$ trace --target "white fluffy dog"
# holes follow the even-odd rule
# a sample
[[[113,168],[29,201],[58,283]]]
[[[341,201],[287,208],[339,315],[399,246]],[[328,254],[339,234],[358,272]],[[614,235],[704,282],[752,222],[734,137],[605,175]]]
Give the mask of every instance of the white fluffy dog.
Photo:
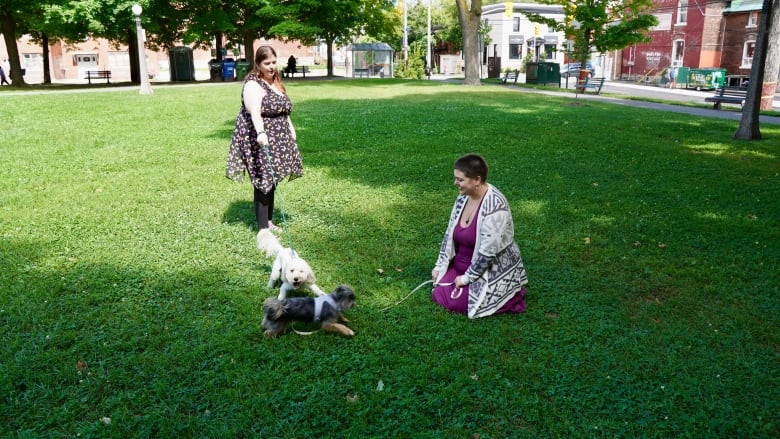
[[[291,248],[282,246],[276,236],[268,229],[261,229],[257,235],[257,245],[258,249],[274,260],[268,284],[268,288],[273,288],[281,278],[282,283],[279,291],[278,300],[284,300],[288,291],[307,288],[319,296],[327,295],[316,284],[316,278],[310,265]]]

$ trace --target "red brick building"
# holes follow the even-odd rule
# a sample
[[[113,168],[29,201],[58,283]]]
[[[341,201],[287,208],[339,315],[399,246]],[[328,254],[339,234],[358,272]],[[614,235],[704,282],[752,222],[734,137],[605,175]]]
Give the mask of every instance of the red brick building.
[[[762,0],[715,0],[711,1],[689,0],[655,0],[655,14],[660,23],[649,32],[651,42],[629,47],[618,53],[616,62],[619,78],[633,80],[659,78],[671,67],[707,68],[723,68],[732,81],[740,82],[749,76],[762,4]],[[770,44],[780,44],[777,36],[770,37]]]

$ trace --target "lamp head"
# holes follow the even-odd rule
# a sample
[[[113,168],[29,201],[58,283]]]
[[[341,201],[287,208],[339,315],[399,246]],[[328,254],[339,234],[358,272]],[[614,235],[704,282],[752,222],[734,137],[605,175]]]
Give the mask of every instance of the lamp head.
[[[140,16],[143,10],[141,6],[138,4],[133,4],[132,9],[133,14],[138,17]]]

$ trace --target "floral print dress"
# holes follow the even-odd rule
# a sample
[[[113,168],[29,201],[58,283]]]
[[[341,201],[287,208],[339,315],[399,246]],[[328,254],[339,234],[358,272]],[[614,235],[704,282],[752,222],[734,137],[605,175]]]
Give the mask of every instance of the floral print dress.
[[[247,110],[242,99],[242,105],[236,121],[227,161],[226,176],[235,181],[242,182],[245,172],[248,176],[253,186],[264,193],[270,193],[277,183],[287,177],[291,179],[301,176],[303,169],[301,156],[296,142],[292,135],[288,118],[291,112],[292,104],[288,96],[276,91],[253,73],[246,77],[245,85],[248,81],[257,81],[265,91],[261,104],[261,113],[269,143],[268,151],[257,142],[257,134],[250,114]]]

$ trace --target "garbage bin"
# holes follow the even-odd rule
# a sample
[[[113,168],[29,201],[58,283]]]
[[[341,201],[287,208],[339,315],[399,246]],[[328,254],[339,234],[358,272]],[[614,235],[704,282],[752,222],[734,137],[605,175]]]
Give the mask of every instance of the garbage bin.
[[[725,85],[726,77],[726,69],[718,68],[701,68],[697,69],[690,69],[687,84],[687,88],[695,88],[696,90],[709,89],[714,89]]]
[[[561,76],[560,73],[560,66],[558,63],[546,62],[540,62],[536,63],[526,63],[526,83],[533,84],[546,84],[551,83],[560,85]]]
[[[236,63],[235,59],[231,58],[225,58],[222,63],[222,76],[223,80],[234,80],[235,78]]]
[[[208,64],[209,65],[210,79],[212,81],[217,81],[221,79],[222,73],[222,63],[216,59],[211,59]]]
[[[249,68],[249,64],[246,60],[242,58],[237,61],[236,66],[236,78],[239,80],[243,80],[246,76],[248,73]]]
[[[193,57],[193,52],[191,48],[186,46],[178,46],[169,49],[170,81],[191,81],[195,80],[194,62]]]

